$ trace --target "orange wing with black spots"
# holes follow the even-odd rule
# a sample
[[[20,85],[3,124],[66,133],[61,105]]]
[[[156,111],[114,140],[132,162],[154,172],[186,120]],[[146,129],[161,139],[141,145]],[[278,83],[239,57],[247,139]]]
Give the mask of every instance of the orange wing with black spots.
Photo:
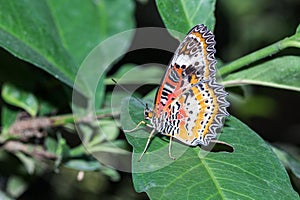
[[[225,99],[227,94],[224,90],[223,86],[217,83],[215,79],[216,73],[216,59],[214,58],[215,50],[214,46],[215,42],[213,33],[207,29],[205,25],[197,25],[190,31],[181,43],[175,53],[166,71],[156,95],[155,104],[153,111],[154,115],[151,121],[153,128],[166,135],[170,135],[187,144],[194,146],[198,144],[208,145],[210,139],[215,137],[218,129],[222,127],[223,118],[228,115],[226,108],[230,105]]]
[[[218,84],[214,79],[210,79],[212,80],[200,82],[194,85],[177,99],[173,101],[171,105],[177,105],[177,112],[182,113],[186,113],[187,116],[180,118],[179,129],[173,133],[173,137],[189,145],[194,146],[199,144],[204,145],[208,145],[211,139],[216,137],[217,132],[223,125],[223,118],[228,115],[226,109],[229,105],[225,98],[227,94],[224,90],[222,85]]]

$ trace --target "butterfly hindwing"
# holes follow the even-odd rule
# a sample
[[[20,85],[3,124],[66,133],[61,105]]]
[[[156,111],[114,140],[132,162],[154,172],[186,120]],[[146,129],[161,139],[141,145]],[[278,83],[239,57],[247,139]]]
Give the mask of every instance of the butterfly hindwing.
[[[200,82],[192,86],[176,99],[172,102],[169,116],[174,116],[167,119],[168,122],[176,117],[177,122],[172,124],[179,127],[172,134],[172,136],[181,141],[187,144],[192,146],[201,145],[208,145],[211,139],[216,137],[218,129],[222,127],[224,118],[225,116],[229,116],[225,108],[229,106],[229,104],[225,99],[227,94],[224,90],[223,86],[219,84],[213,79],[209,81]],[[171,125],[171,122],[166,123]]]

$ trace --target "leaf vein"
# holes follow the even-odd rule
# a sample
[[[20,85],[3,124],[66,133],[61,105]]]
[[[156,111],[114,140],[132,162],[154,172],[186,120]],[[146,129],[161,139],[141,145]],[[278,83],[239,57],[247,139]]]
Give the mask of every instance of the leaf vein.
[[[213,174],[213,173],[209,167],[208,166],[208,165],[204,159],[201,159],[202,163],[203,163],[204,167],[208,173],[216,187],[217,190],[222,199],[225,199],[225,197],[223,193],[220,188],[221,188],[220,185]]]

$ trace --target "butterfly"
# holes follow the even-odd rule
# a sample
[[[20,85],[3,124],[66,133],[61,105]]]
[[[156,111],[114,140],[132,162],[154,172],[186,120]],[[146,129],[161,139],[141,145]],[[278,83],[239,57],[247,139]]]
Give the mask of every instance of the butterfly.
[[[228,94],[225,91],[223,86],[216,81],[216,60],[214,56],[215,52],[215,43],[214,35],[205,25],[201,24],[192,28],[185,37],[175,52],[166,70],[156,94],[153,110],[150,110],[147,104],[144,110],[144,118],[150,122],[141,121],[133,130],[127,130],[127,132],[135,131],[141,124],[145,124],[152,129],[143,152],[138,160],[140,160],[146,151],[153,135],[156,131],[162,134],[170,137],[169,150],[169,157],[175,159],[171,153],[171,147],[172,139],[174,138],[187,145],[192,146],[202,145],[206,146],[210,144],[216,137],[223,125],[225,116],[230,116],[226,109],[230,104],[225,99]]]

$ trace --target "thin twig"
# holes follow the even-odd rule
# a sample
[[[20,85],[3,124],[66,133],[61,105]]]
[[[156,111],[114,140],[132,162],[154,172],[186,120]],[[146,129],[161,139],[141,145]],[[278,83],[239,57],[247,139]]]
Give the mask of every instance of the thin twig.
[[[53,154],[48,152],[42,148],[42,146],[33,145],[27,144],[25,144],[19,141],[11,140],[9,141],[8,141],[1,147],[6,150],[13,153],[20,152],[22,152],[33,157],[35,157],[39,159],[56,159],[57,157],[57,156]]]
[[[40,138],[46,136],[46,134],[40,130],[51,127],[55,127],[68,124],[69,123],[88,123],[92,122],[97,119],[100,119],[110,117],[115,117],[119,115],[119,114],[120,113],[116,112],[114,113],[106,113],[98,114],[96,117],[91,114],[76,119],[72,114],[58,116],[46,117],[29,118],[15,121],[13,125],[9,128],[8,133],[8,134],[20,137],[21,140],[27,140],[28,138],[35,137]]]

